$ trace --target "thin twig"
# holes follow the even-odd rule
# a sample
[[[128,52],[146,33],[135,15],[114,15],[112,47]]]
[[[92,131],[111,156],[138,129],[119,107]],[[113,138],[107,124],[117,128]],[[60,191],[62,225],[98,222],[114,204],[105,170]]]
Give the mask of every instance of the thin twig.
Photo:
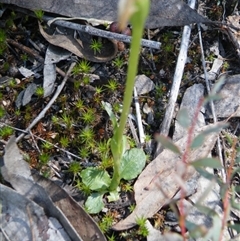
[[[132,135],[135,141],[136,146],[139,148],[141,147],[141,144],[140,144],[138,136],[136,131],[131,117],[129,115],[128,118],[128,122],[130,129],[132,133]]]
[[[57,149],[58,149],[63,152],[77,159],[81,160],[83,159],[78,156],[60,147],[59,146],[52,143],[32,133],[32,136],[37,139],[45,143],[49,144]],[[28,131],[14,127],[5,123],[0,122],[0,123],[13,129],[16,131],[22,132],[23,134],[27,134],[30,132]],[[0,140],[0,142],[1,142],[6,145],[7,143],[6,141]]]
[[[115,33],[108,31],[103,30],[93,27],[89,25],[83,25],[67,21],[62,20],[58,20],[61,18],[55,18],[44,15],[41,19],[47,22],[50,21],[54,24],[60,26],[88,33],[91,35],[102,37],[110,39],[113,39],[127,43],[131,43],[131,38],[133,37],[122,34]],[[156,49],[160,49],[161,43],[157,41],[142,39],[142,43],[141,41],[142,46],[151,48]],[[11,7],[16,11],[18,11],[26,14],[36,18],[36,15],[32,12],[28,10],[19,8],[14,6]],[[82,18],[74,18],[79,20]],[[68,18],[71,19],[75,19],[73,18]]]
[[[207,90],[207,93],[210,94],[211,90],[210,85],[206,68],[206,64],[204,54],[202,39],[201,33],[201,29],[199,23],[198,25],[199,39],[201,51],[202,60],[202,64],[204,72],[205,81]],[[222,150],[219,136],[217,139],[217,150],[219,158],[221,162],[222,166],[224,166],[223,158],[222,154]],[[215,107],[212,100],[210,102],[210,106],[213,118],[214,123],[218,122],[217,121],[217,119],[215,111]],[[224,169],[221,169],[220,172],[222,178],[225,183],[226,181],[226,174],[224,173]]]
[[[40,56],[38,52],[26,46],[11,39],[7,39],[7,42],[17,48],[21,50],[31,56],[39,62],[43,64],[44,64],[44,58]],[[63,77],[65,77],[65,72],[60,69],[61,68],[56,67],[56,70],[58,74],[59,74]],[[73,81],[72,79],[71,81]]]
[[[67,81],[68,77],[71,73],[72,70],[76,63],[74,61],[70,66],[65,77],[64,78],[62,82],[58,87],[54,95],[47,105],[46,106],[32,122],[26,130],[27,132],[31,130],[43,117],[44,119],[44,117],[46,113],[50,108],[61,92]],[[24,134],[22,134],[16,139],[16,143],[24,137]]]
[[[56,19],[56,21],[51,17],[44,16],[43,19],[45,21],[50,21],[52,25],[53,24],[71,29],[83,32],[85,32],[91,35],[102,37],[110,39],[114,39],[119,41],[127,43],[131,43],[131,40],[132,38],[133,37],[122,34],[114,33],[109,31],[103,30],[93,27],[89,25],[83,25],[67,21],[63,20]],[[160,49],[161,44],[160,42],[149,40],[143,39],[142,38],[141,43],[142,46],[156,49]]]
[[[168,135],[173,116],[174,110],[175,105],[179,91],[179,90],[184,69],[187,58],[187,54],[189,43],[190,36],[191,32],[191,27],[190,25],[186,25],[183,30],[183,34],[181,43],[179,55],[177,61],[176,67],[173,79],[173,83],[172,85],[169,99],[162,124],[161,123],[160,133],[167,136]],[[155,157],[162,151],[162,147],[160,143],[158,143],[155,153]],[[192,0],[189,4],[190,8],[194,8],[195,4],[195,0]]]
[[[136,114],[138,127],[139,135],[140,144],[142,145],[145,141],[145,136],[143,128],[141,115],[139,102],[138,97],[137,91],[135,87],[134,88],[134,96],[135,104]]]

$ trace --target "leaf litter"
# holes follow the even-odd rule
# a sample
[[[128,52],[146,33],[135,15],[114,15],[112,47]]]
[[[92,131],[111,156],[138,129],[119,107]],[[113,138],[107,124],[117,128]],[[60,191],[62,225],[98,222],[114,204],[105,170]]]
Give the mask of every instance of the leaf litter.
[[[45,213],[50,215],[50,217],[56,218],[61,224],[66,232],[72,240],[94,240],[106,240],[99,228],[90,216],[85,212],[83,208],[72,199],[65,191],[50,180],[43,177],[36,173],[31,174],[29,166],[20,153],[16,143],[16,138],[12,136],[5,148],[5,152],[3,161],[3,165],[1,169],[1,173],[5,180],[10,183],[19,194],[23,195],[22,198],[28,198],[43,208]],[[27,217],[27,223],[29,223],[29,229],[35,228],[30,226],[31,222]],[[35,212],[33,208],[31,212]],[[35,233],[35,229],[31,230]],[[53,241],[55,237],[51,237]],[[9,215],[14,215],[14,213]]]
[[[146,205],[152,203],[144,203],[140,194],[144,195],[149,191],[151,194],[152,187],[158,194],[160,189],[166,192],[169,190],[168,194],[172,194],[166,197],[162,194],[160,194],[160,204],[154,204],[152,208],[148,207],[153,214],[153,209],[157,210],[162,207],[165,203],[169,202],[179,188],[177,181],[181,181],[176,177],[177,170],[173,168],[176,160],[180,161],[179,156],[174,156],[170,161],[169,159],[169,163],[164,163],[159,170],[163,170],[163,179],[165,176],[169,177],[169,181],[166,177],[166,181],[159,178],[158,177],[159,173],[158,170],[153,168],[151,172],[148,173],[151,175],[151,180],[148,180],[148,184],[152,185],[145,185],[139,181],[140,177],[143,178],[143,174],[146,173],[144,169],[143,173],[139,177],[138,181],[135,184],[134,188],[136,188],[136,199],[137,203],[142,203],[144,208],[148,212]],[[184,2],[178,1],[152,1],[153,5],[152,6],[152,13],[146,25],[148,27],[153,27],[151,26],[158,27],[163,25],[167,25],[174,26],[188,24],[192,22],[209,22],[209,19],[203,19],[202,15],[196,14],[196,11],[190,9]],[[97,3],[94,7],[98,7],[99,9],[94,16],[101,16],[106,16],[106,20],[111,19],[115,15],[111,15],[111,14],[111,11],[116,12],[116,7],[114,4],[117,2],[112,0],[108,7],[102,10],[101,6],[101,2]],[[120,226],[119,230],[120,229],[124,229],[122,228],[128,226],[135,225],[135,220],[131,215],[121,223],[121,222],[114,227]],[[39,3],[33,2],[24,1],[16,4],[22,4],[27,8],[32,9],[32,4],[36,4],[35,6],[40,3],[42,7],[40,8],[44,9],[45,4],[49,4],[48,1],[37,2]],[[81,91],[83,95],[88,89],[86,86],[81,86]],[[141,209],[139,205],[136,206],[136,212],[141,213]],[[32,185],[31,182],[28,185],[29,182],[24,180],[23,183],[26,183],[27,187]],[[156,9],[166,9],[165,13],[162,11],[156,12]],[[70,90],[70,93],[66,92],[65,93],[73,97],[72,90]],[[100,84],[105,83],[101,75]],[[48,195],[54,199],[55,193],[53,197],[51,192],[46,195]],[[75,133],[71,131],[70,132],[73,137],[76,137]],[[65,10],[65,16],[71,16]],[[45,122],[42,128],[48,128]],[[92,83],[95,87],[100,85],[95,83]],[[60,6],[50,6],[54,9]],[[56,109],[58,109],[58,104],[53,107]],[[103,14],[105,10],[109,12],[107,14]],[[165,187],[162,187],[162,183],[166,184]],[[192,172],[190,172],[188,176],[192,176]],[[186,20],[186,16],[189,16],[189,19]],[[169,170],[168,167],[172,167],[172,170]],[[91,11],[86,13],[91,15]],[[91,96],[91,94],[86,94],[86,96]],[[14,1],[10,1],[10,3],[15,3]],[[71,9],[71,12],[74,13],[73,9]],[[168,154],[167,150],[163,151]],[[105,68],[101,68],[100,72]],[[43,179],[39,177],[37,180]],[[154,200],[156,196],[152,196]],[[74,8],[75,1],[72,7]],[[41,133],[35,132],[36,133],[41,135]],[[167,189],[172,186],[172,189]],[[154,79],[155,84],[156,83],[156,79]],[[170,158],[171,156],[170,151],[169,153]],[[159,185],[160,179],[162,181]],[[165,167],[165,170],[161,169]],[[71,203],[67,205],[71,206]],[[132,215],[135,215],[134,211]],[[146,215],[150,217],[152,215]],[[81,234],[85,232],[81,231]],[[17,186],[18,181],[15,185]],[[175,7],[176,5],[179,9]],[[110,9],[114,7],[115,9]],[[56,10],[56,14],[57,12],[59,10]],[[103,19],[102,17],[98,19]],[[107,133],[105,131],[104,135]],[[209,135],[211,136],[213,134],[213,133]],[[119,206],[121,209],[121,204]],[[91,23],[91,20],[88,21]],[[68,88],[65,90],[68,91]],[[111,16],[109,17],[109,13]],[[47,187],[45,191],[49,189],[47,189]],[[158,176],[155,178],[153,177]],[[164,58],[166,60],[168,59]],[[165,87],[165,85],[162,86]],[[44,133],[44,131],[41,132]],[[58,219],[61,220],[61,218]],[[3,2],[5,1],[0,1]],[[85,8],[80,8],[83,9]],[[79,127],[78,130],[79,132]],[[16,152],[16,147],[15,150]],[[38,198],[37,194],[36,195]]]
[[[177,154],[171,151],[172,150],[165,149],[162,153],[157,156],[144,170],[139,176],[134,186],[136,206],[132,213],[125,219],[113,226],[114,229],[118,230],[122,230],[130,228],[136,225],[136,218],[141,216],[148,218],[153,216],[160,208],[169,203],[174,196],[180,188],[179,181],[176,177],[179,176],[178,166],[181,161],[181,157]],[[204,144],[196,150],[193,150],[190,155],[190,160],[200,159],[207,156],[214,146],[219,132],[208,134],[205,138]],[[187,142],[187,135],[176,142],[175,144],[179,147],[181,152],[183,152]],[[194,175],[195,171],[193,168],[189,168],[184,179],[185,182]],[[195,135],[200,132],[206,130],[210,127],[219,126],[219,124],[214,124],[211,126],[206,126],[202,128],[195,133]]]

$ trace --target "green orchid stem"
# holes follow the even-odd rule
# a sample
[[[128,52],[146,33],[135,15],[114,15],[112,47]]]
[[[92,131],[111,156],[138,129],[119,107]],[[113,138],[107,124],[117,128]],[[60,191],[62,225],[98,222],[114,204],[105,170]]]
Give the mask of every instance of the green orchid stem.
[[[138,10],[131,17],[131,21],[133,29],[133,33],[132,38],[130,52],[129,62],[127,74],[127,79],[124,96],[123,103],[123,108],[122,113],[120,119],[119,125],[115,132],[111,142],[111,148],[114,160],[114,170],[113,177],[109,189],[111,191],[116,190],[119,184],[121,179],[120,174],[120,164],[123,153],[124,147],[123,137],[124,131],[128,116],[132,99],[135,79],[137,72],[138,63],[139,59],[139,53],[141,44],[141,40],[143,33],[145,21],[149,12],[144,5],[144,11],[143,9],[143,5],[139,3]],[[142,12],[145,11],[145,13]],[[146,12],[147,11],[147,15]]]

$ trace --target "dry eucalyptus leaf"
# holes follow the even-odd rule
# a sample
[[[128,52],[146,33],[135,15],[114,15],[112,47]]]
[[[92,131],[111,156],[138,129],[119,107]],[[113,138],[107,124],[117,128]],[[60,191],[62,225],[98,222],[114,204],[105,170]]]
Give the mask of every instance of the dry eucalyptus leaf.
[[[36,9],[40,9],[44,11],[62,15],[70,17],[79,17],[89,19],[96,19],[110,21],[117,21],[118,0],[98,0],[93,2],[89,0],[70,0],[66,1],[56,0],[30,0],[1,0],[2,3],[13,4],[25,8],[34,10]],[[181,0],[151,0],[151,7],[149,16],[146,23],[146,28],[157,28],[163,26],[181,26],[193,23],[207,23],[212,22],[205,18],[200,15],[195,11],[189,7],[186,3]]]
[[[42,207],[47,215],[50,217],[56,218],[61,224],[71,239],[75,241],[81,240],[82,241],[106,241],[105,237],[91,217],[85,212],[83,208],[79,205],[61,188],[51,181],[42,177],[37,174],[31,174],[28,164],[23,159],[18,149],[14,135],[9,141],[5,148],[4,161],[4,165],[1,169],[1,172],[4,179],[11,184],[18,193],[33,201]]]
[[[180,182],[179,172],[177,169],[181,163],[181,157],[169,150],[165,149],[162,153],[157,156],[144,170],[139,176],[134,186],[136,206],[133,212],[125,219],[113,226],[113,229],[117,230],[121,230],[128,229],[136,225],[136,217],[142,217],[149,218],[153,216],[162,206],[169,203],[169,202],[177,192],[180,187]],[[206,136],[204,144],[200,148],[193,150],[190,154],[190,160],[195,160],[199,158],[202,158],[207,156],[214,146],[219,132],[215,132]],[[187,140],[187,136],[185,136],[179,140],[175,143],[179,148],[182,153],[185,148]],[[191,178],[195,174],[196,170],[190,167],[186,173],[185,181]],[[201,128],[193,135],[197,136],[196,135],[201,132],[217,125],[222,125],[219,123],[217,124],[212,124]]]
[[[52,94],[54,90],[54,85],[56,78],[56,63],[57,63],[70,57],[71,53],[68,51],[64,49],[57,47],[58,46],[49,45],[47,49],[45,57],[43,74],[44,76],[43,86],[44,90],[44,97],[46,97]]]
[[[6,238],[0,240],[8,240],[21,241],[25,240],[48,241],[71,241],[71,240],[61,225],[56,219],[52,218],[48,218],[44,212],[43,208],[27,198],[8,187],[0,184],[1,195],[0,199],[1,207],[0,217],[1,223],[2,235]]]
[[[103,38],[102,39],[102,44],[101,51],[96,53],[94,53],[93,49],[90,48],[92,38],[90,34],[85,33],[81,33],[81,36],[77,37],[74,37],[74,30],[68,29],[64,29],[64,34],[56,34],[52,35],[46,32],[41,25],[42,24],[39,24],[39,28],[42,35],[48,42],[56,46],[62,47],[63,48],[78,56],[78,57],[86,59],[93,62],[106,62],[111,60],[116,56],[117,52],[117,43],[115,40],[111,40]]]

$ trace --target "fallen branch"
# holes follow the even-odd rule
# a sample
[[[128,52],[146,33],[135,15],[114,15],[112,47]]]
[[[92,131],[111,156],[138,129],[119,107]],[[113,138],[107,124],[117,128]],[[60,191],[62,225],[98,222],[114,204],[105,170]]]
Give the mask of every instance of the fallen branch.
[[[167,136],[168,135],[173,116],[174,110],[175,105],[179,91],[180,86],[187,57],[187,53],[188,49],[190,36],[191,32],[191,26],[189,25],[185,25],[187,26],[184,26],[182,39],[179,53],[178,57],[175,71],[173,79],[173,83],[171,88],[170,95],[164,118],[162,124],[161,123],[160,133]],[[158,143],[155,153],[155,157],[160,153],[162,149],[160,143]],[[192,0],[189,4],[191,8],[194,8],[195,4],[195,0]]]

